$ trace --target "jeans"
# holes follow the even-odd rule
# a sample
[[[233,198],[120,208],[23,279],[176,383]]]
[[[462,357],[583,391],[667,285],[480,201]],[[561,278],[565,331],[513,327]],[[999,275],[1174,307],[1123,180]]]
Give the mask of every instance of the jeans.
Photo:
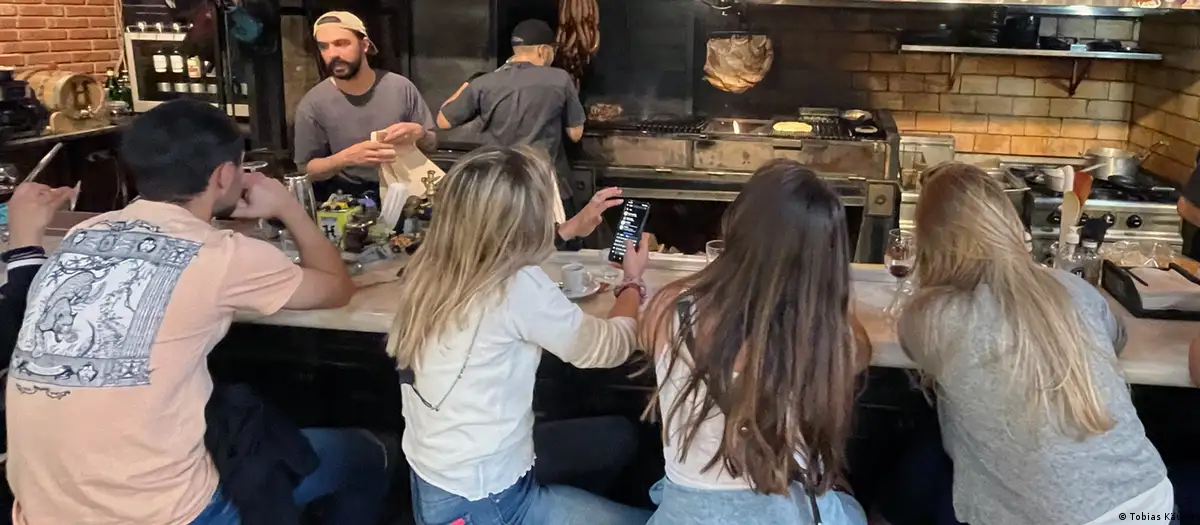
[[[357,429],[312,428],[300,430],[310,442],[320,462],[316,470],[301,481],[292,494],[297,505],[304,506],[322,498],[323,522],[330,525],[373,525],[379,522],[384,497],[389,487],[391,467],[386,446],[366,430]],[[207,508],[193,521],[191,525],[240,525],[241,519],[233,503],[218,490]]]
[[[791,485],[790,496],[758,494],[750,490],[710,490],[682,486],[665,478],[650,489],[652,498],[659,506],[649,524],[655,525],[714,524],[763,525],[810,525],[817,523],[811,510],[812,503],[806,491],[797,482]],[[822,525],[866,525],[867,521],[865,513],[860,504],[849,494],[835,491],[830,491],[815,499]]]
[[[650,510],[638,509],[615,503],[583,490],[563,485],[543,486],[534,481],[532,473],[528,473],[503,492],[478,500],[471,501],[433,486],[414,474],[411,475],[415,518],[418,525],[637,525],[644,525],[652,514]]]
[[[609,489],[633,458],[637,449],[636,427],[627,419],[615,416],[596,417],[536,423],[533,433],[536,460],[533,470],[535,479],[544,484],[551,485],[563,484],[579,488],[598,494],[603,494]]]
[[[601,525],[644,524],[652,512],[615,503],[594,494],[603,492],[615,481],[636,451],[636,428],[629,420],[619,417],[594,417],[535,424],[533,435],[536,461],[533,469],[512,486],[498,494],[480,500],[470,501],[429,484],[414,474],[412,478],[413,510],[418,524],[433,525],[450,524],[460,518],[464,520],[460,525],[481,524],[541,524],[566,525],[577,523]]]

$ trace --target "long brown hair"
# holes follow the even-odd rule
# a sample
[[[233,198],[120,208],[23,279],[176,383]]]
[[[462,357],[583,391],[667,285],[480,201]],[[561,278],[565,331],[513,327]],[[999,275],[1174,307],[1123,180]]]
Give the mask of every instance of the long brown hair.
[[[476,150],[457,162],[439,185],[434,198],[434,215],[425,241],[406,268],[400,282],[399,306],[388,343],[388,351],[400,368],[418,368],[420,353],[445,333],[462,328],[469,314],[500,296],[506,283],[521,267],[539,264],[553,252],[553,199],[557,199],[552,168],[540,154],[526,147],[504,148],[488,146]]]
[[[979,287],[986,285],[995,298],[1005,322],[1004,347],[997,356],[1010,372],[1011,402],[1023,405],[1018,422],[1025,429],[1049,412],[1064,429],[1081,437],[1106,432],[1114,423],[1092,378],[1088,356],[1094,344],[1063,284],[1033,261],[1024,246],[1024,232],[1018,215],[999,183],[975,166],[953,163],[934,168],[923,190],[915,215],[917,244],[915,275],[920,288],[903,311],[898,326],[906,347],[924,373],[925,384],[930,387],[940,376],[963,332],[947,329],[945,307],[969,301]]]
[[[723,222],[724,252],[700,272],[670,284],[650,303],[650,323],[642,330],[643,344],[657,352],[668,352],[668,378],[681,359],[691,372],[671,407],[665,407],[667,424],[679,416],[685,420],[680,460],[684,460],[700,426],[716,408],[726,417],[719,451],[704,468],[709,470],[720,461],[731,474],[747,479],[754,490],[769,494],[787,494],[792,480],[800,480],[811,492],[824,493],[840,476],[845,464],[844,448],[849,433],[855,385],[854,345],[848,320],[850,291],[849,252],[845,211],[837,195],[811,171],[795,161],[781,161],[768,162],[753,175],[729,209]],[[694,304],[695,319],[681,320],[679,329],[672,334],[677,299]],[[693,412],[686,402],[699,399],[700,408]],[[798,454],[808,466],[803,469],[793,458]],[[657,405],[656,395],[646,414]],[[692,345],[684,347],[691,335]]]

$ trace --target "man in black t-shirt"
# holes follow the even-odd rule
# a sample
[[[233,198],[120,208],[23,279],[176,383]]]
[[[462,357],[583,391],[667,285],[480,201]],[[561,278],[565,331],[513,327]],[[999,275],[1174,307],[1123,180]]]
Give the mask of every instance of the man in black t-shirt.
[[[470,80],[444,103],[437,116],[437,124],[442,129],[460,126],[478,117],[482,125],[481,134],[485,143],[503,146],[529,145],[544,152],[552,161],[558,176],[559,195],[563,200],[567,216],[572,214],[567,176],[570,170],[562,140],[564,134],[574,143],[582,138],[586,115],[573,80],[566,71],[550,66],[555,56],[555,33],[544,21],[526,20],[515,26],[511,39],[514,55],[507,63],[495,71]]]
[[[1177,211],[1179,215],[1185,222],[1181,232],[1184,238],[1184,255],[1194,259],[1200,259],[1200,229],[1200,179],[1200,156],[1197,156],[1197,167],[1184,185],[1181,196],[1177,203]]]

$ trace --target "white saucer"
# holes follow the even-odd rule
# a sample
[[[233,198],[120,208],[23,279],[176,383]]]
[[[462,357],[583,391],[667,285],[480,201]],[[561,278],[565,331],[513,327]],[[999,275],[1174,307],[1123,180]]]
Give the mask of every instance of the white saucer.
[[[569,299],[573,300],[585,298],[595,294],[605,285],[597,281],[592,281],[585,289],[577,291],[569,291],[563,288],[561,283],[559,283],[560,291]]]

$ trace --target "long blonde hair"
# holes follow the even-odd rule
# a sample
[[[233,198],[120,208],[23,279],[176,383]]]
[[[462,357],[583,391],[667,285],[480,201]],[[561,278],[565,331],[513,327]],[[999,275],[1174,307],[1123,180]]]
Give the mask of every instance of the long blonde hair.
[[[434,213],[424,242],[406,267],[401,280],[398,311],[389,336],[388,351],[400,368],[416,367],[420,352],[447,332],[464,328],[469,313],[501,297],[506,283],[522,267],[541,263],[554,251],[553,199],[557,197],[552,170],[547,160],[530,148],[485,147],[472,152],[455,164],[438,186],[433,202]]]
[[[986,284],[997,301],[1008,331],[1001,339],[1007,343],[998,356],[1011,372],[1010,389],[1016,396],[1011,400],[1025,404],[1028,416],[1039,417],[1049,411],[1062,433],[1072,432],[1080,438],[1109,431],[1114,423],[1093,381],[1089,359],[1094,344],[1064,286],[1051,273],[1038,266],[1026,252],[1020,218],[999,184],[977,167],[954,163],[936,167],[922,193],[916,212],[917,258],[914,269],[920,288],[901,316],[899,331],[909,337],[905,344],[926,375],[927,383],[936,380],[952,356],[946,354],[964,334],[945,330],[945,306],[966,303],[978,287]]]

